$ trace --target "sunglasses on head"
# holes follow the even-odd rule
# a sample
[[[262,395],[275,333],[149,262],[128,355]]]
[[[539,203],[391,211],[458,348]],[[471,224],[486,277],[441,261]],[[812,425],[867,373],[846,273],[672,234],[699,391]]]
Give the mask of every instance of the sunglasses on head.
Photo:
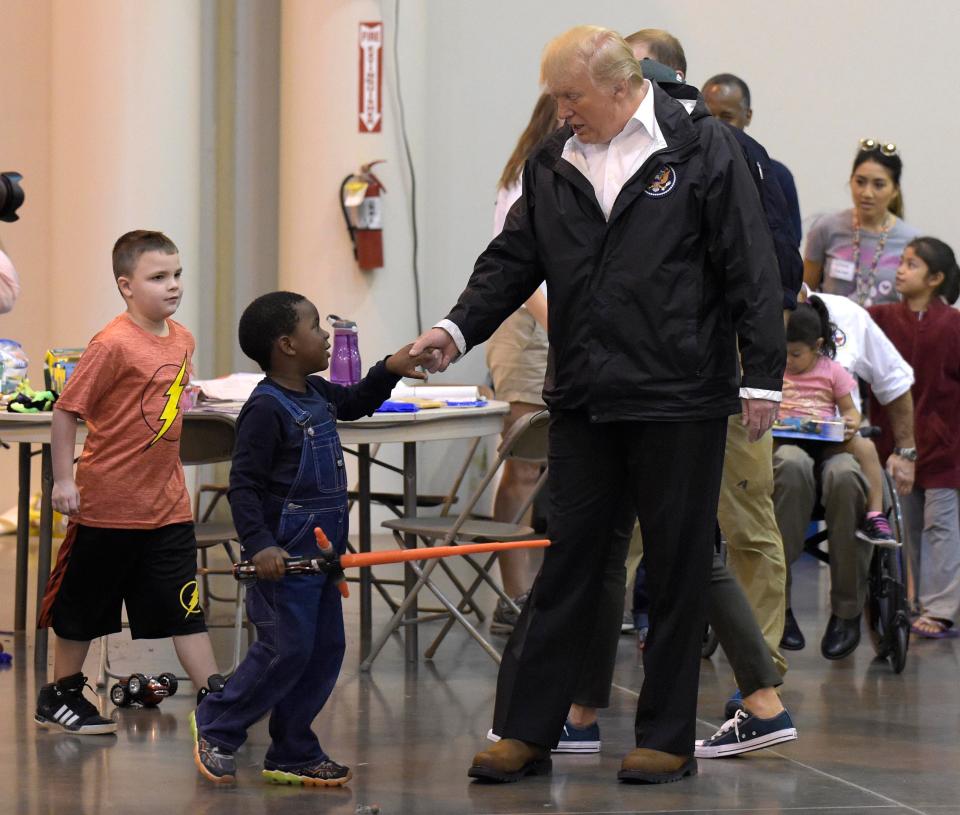
[[[859,142],[860,151],[877,151],[886,156],[893,156],[898,155],[898,149],[896,144],[891,142],[881,142],[875,139],[869,138],[862,138]]]

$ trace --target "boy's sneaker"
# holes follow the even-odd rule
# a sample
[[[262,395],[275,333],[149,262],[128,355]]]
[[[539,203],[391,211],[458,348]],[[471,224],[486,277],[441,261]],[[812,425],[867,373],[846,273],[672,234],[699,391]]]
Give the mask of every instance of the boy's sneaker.
[[[599,726],[596,722],[584,728],[578,728],[573,726],[568,719],[564,725],[563,731],[557,746],[553,748],[552,753],[559,753],[591,754],[600,752],[601,744]],[[501,738],[491,728],[487,734],[487,739],[493,742],[499,742]]]
[[[711,738],[695,741],[695,758],[717,758],[735,755],[765,748],[777,744],[798,739],[797,731],[786,709],[773,718],[763,719],[751,714],[744,709],[737,711],[735,716],[723,724]]]
[[[856,531],[857,537],[871,544],[879,546],[897,547],[899,545],[886,518],[883,514],[873,514],[865,517]]]
[[[724,713],[724,722],[734,718],[739,710],[745,710],[741,691],[738,688],[725,704]]]
[[[236,774],[236,763],[234,755],[211,744],[200,734],[196,722],[196,716],[193,710],[188,718],[194,742],[193,754],[195,763],[201,775],[213,783],[226,784],[235,782]]]
[[[42,687],[38,696],[35,721],[39,726],[51,729],[59,729],[72,733],[83,735],[97,735],[112,734],[117,731],[117,722],[102,717],[97,707],[83,696],[84,687],[89,687],[82,673],[78,673]]]
[[[345,784],[353,777],[349,768],[327,758],[321,761],[300,768],[292,769],[283,769],[272,767],[265,763],[262,773],[263,777],[271,783],[285,785],[322,786],[341,786]]]
[[[500,634],[507,635],[511,634],[520,616],[509,606],[505,600],[499,598],[491,620],[490,630],[491,634]],[[521,611],[529,596],[529,591],[512,599],[514,603]]]

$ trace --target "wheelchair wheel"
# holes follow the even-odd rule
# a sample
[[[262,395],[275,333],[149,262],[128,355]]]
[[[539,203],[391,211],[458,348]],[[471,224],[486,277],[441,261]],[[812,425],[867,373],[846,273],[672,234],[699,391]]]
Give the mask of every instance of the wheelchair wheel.
[[[894,634],[894,642],[890,657],[891,663],[894,673],[898,674],[902,672],[906,664],[907,653],[909,645],[909,621],[905,614],[897,623]]]
[[[894,673],[900,673],[905,666],[909,639],[909,623],[907,610],[903,546],[904,540],[903,525],[899,502],[892,479],[885,472],[884,497],[891,528],[900,547],[875,547],[869,569],[866,611],[870,634],[877,656],[882,659],[890,659]]]
[[[714,629],[707,623],[705,627],[701,650],[701,657],[708,660],[715,652],[719,643],[718,637]]]

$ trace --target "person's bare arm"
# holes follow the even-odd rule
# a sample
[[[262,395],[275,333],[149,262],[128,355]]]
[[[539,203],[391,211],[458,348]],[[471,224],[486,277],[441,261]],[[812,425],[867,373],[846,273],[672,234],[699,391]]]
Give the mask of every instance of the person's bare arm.
[[[844,422],[844,441],[848,441],[855,435],[859,428],[861,420],[861,415],[857,409],[850,394],[846,394],[837,401],[839,410]]]
[[[526,308],[536,321],[544,330],[548,330],[548,312],[547,299],[539,287],[524,304]]]
[[[803,276],[804,282],[810,289],[814,291],[818,290],[822,281],[823,264],[814,260],[805,259]]]
[[[884,406],[890,421],[896,448],[915,448],[914,423],[914,412],[911,392],[909,390]],[[894,479],[899,493],[904,496],[912,492],[915,475],[915,463],[894,453],[887,458],[886,469]]]
[[[72,515],[78,513],[80,506],[80,497],[74,478],[74,458],[76,442],[78,416],[68,411],[55,408],[53,412],[51,431],[52,461],[54,483],[52,493],[52,505],[55,510],[65,515]]]

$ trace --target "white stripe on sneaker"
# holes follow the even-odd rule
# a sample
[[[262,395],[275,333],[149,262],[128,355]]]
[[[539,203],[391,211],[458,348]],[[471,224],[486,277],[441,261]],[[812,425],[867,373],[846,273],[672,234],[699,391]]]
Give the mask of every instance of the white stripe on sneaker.
[[[699,744],[695,746],[695,758],[718,758],[731,755],[736,755],[761,749],[789,741],[796,740],[798,737],[796,728],[786,728],[753,739],[749,739],[739,743],[714,746],[706,746]]]
[[[72,727],[76,721],[80,719],[79,715],[74,714],[70,719],[65,722],[64,721],[64,725],[68,727]]]
[[[61,717],[66,713],[67,715],[69,712],[69,708],[64,704],[53,716],[54,720],[60,721]]]

